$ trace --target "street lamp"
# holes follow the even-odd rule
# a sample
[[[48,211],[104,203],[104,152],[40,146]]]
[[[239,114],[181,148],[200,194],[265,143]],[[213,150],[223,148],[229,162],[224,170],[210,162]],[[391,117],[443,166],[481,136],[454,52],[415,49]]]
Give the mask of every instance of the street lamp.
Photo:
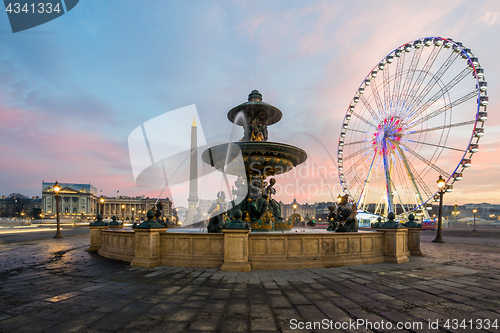
[[[121,207],[122,209],[122,221],[124,224],[124,218],[125,206],[123,203]]]
[[[100,212],[103,217],[104,217],[104,204],[105,200],[104,196],[101,196],[99,200],[101,205],[101,207]]]
[[[135,208],[133,207],[131,208],[132,214],[132,221],[135,222],[134,215]]]
[[[473,212],[474,220],[474,227],[473,232],[476,232],[476,217],[477,209],[475,208],[471,211]]]
[[[438,216],[438,226],[437,235],[435,239],[434,238],[433,242],[445,243],[441,236],[442,224],[442,217],[443,197],[444,191],[446,183],[445,179],[440,175],[437,181],[437,184],[439,191],[440,198]]]
[[[53,187],[54,193],[55,193],[56,203],[56,215],[57,227],[56,236],[55,234],[54,238],[64,238],[61,233],[60,229],[60,225],[59,206],[59,193],[61,189],[61,187],[58,183],[57,181],[56,181]]]
[[[339,194],[337,198],[337,202],[340,204],[342,202],[342,198],[340,194]]]
[[[458,224],[458,216],[460,213],[458,210],[458,205],[456,200],[454,206],[454,211],[451,213],[454,215],[455,221],[455,226],[459,225]]]
[[[293,213],[295,216],[296,212],[297,204],[293,204]],[[294,217],[294,221],[295,221],[296,217]]]
[[[142,211],[140,210],[138,211],[138,215],[139,223],[141,220],[141,215]]]

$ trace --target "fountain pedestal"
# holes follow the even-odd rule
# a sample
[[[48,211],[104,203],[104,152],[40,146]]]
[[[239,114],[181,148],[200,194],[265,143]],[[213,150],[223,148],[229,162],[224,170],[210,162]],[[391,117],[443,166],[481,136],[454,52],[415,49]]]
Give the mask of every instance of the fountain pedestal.
[[[90,245],[88,249],[86,250],[89,252],[96,252],[99,250],[101,243],[101,230],[105,230],[108,229],[108,225],[101,225],[95,226],[91,225],[89,226],[90,230]]]
[[[421,252],[420,245],[420,237],[421,227],[407,227],[408,231],[408,247],[411,255],[419,256],[423,256],[423,253]]]
[[[161,237],[160,233],[165,233],[166,229],[164,228],[145,228],[143,229],[135,228],[135,256],[131,263],[132,266],[149,267],[147,268],[159,266],[161,262],[160,248],[161,242]]]
[[[408,246],[408,229],[404,228],[376,228],[377,232],[384,232],[384,251],[385,261],[389,263],[404,263],[409,261],[410,252]]]
[[[224,262],[220,269],[227,271],[236,271],[247,272],[251,271],[251,266],[248,260],[248,238],[250,230],[240,229],[223,229],[224,237]]]

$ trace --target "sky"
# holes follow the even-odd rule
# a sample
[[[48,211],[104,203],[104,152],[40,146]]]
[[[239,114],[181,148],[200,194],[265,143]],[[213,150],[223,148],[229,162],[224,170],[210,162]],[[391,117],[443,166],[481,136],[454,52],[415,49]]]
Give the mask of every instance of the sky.
[[[269,127],[269,140],[296,145],[308,153],[307,167],[278,178],[278,199],[286,203],[296,198],[300,202],[332,201],[341,191],[335,164],[339,134],[346,110],[361,82],[376,64],[395,48],[415,39],[433,36],[450,37],[470,48],[479,59],[488,83],[489,113],[479,152],[473,156],[473,166],[465,171],[462,181],[455,183],[453,193],[446,194],[445,203],[500,203],[500,165],[498,155],[500,144],[500,116],[497,112],[500,64],[496,59],[500,51],[497,41],[500,34],[500,3],[496,1],[260,1],[178,1],[84,0],[68,13],[50,22],[13,35],[6,14],[0,14],[0,196],[16,192],[30,196],[41,195],[41,182],[92,183],[102,195],[159,196],[158,190],[140,188],[135,182],[129,157],[128,138],[131,132],[142,124],[169,111],[195,104],[206,140],[239,140],[244,131],[229,122],[226,115],[231,108],[245,101],[252,89],[259,89],[265,101],[278,107],[283,113],[282,121]],[[327,172],[314,173],[319,163]]]

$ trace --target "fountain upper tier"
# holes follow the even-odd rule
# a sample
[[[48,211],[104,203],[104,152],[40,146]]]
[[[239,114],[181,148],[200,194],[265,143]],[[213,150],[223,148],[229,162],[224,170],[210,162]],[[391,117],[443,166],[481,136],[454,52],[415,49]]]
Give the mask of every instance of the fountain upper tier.
[[[237,156],[242,156],[245,170],[248,176],[272,176],[288,172],[296,166],[304,162],[307,158],[306,152],[299,148],[290,145],[268,141],[268,135],[267,126],[278,122],[282,116],[282,112],[277,108],[262,101],[262,95],[255,89],[249,94],[248,101],[233,108],[228,112],[228,120],[244,127],[244,137],[238,142],[217,145],[206,150],[202,155],[202,160],[206,163],[225,173],[241,176],[242,165],[237,163],[230,165]]]
[[[245,102],[233,108],[228,112],[227,117],[231,122],[241,126],[247,126],[246,121],[257,118],[265,122],[265,125],[271,125],[276,123],[282,119],[282,112],[274,106],[262,101],[262,95],[257,90],[253,90],[248,97],[248,102]],[[240,113],[244,115],[244,117],[239,117]]]

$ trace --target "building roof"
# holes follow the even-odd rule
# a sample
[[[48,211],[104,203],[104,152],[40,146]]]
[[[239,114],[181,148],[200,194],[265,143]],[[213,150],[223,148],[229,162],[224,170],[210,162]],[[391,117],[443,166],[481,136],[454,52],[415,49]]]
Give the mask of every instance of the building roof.
[[[89,183],[89,184],[64,183],[63,183],[59,183],[62,189],[67,188],[77,191],[97,195],[97,188]],[[51,182],[42,182],[42,192],[52,188],[53,187],[55,183]]]

